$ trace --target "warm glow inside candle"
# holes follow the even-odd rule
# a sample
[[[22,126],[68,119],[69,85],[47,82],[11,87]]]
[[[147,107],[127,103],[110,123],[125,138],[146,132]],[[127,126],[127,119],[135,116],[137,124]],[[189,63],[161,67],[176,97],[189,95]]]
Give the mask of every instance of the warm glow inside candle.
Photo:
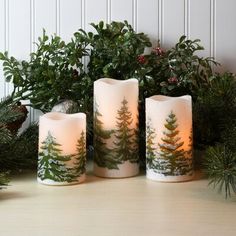
[[[138,145],[137,141],[138,123],[138,81],[135,79],[123,80],[123,81],[105,78],[95,81],[94,86],[94,154],[95,166],[94,171],[96,175],[107,177],[126,177],[136,175],[138,172]]]
[[[45,184],[58,185],[62,185],[78,183],[83,181],[85,177],[86,148],[86,117],[84,113],[70,114],[66,114],[55,112],[50,112],[40,117],[39,124],[39,149],[38,172],[38,181]]]
[[[193,177],[192,154],[192,109],[191,96],[174,97],[160,96],[154,96],[146,99],[146,147],[147,169],[147,177],[151,179],[163,181],[183,181],[191,179]]]

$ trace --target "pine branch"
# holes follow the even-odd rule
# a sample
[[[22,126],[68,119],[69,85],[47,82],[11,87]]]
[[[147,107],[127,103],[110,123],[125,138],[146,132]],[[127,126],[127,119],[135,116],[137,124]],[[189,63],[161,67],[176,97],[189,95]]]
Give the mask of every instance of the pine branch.
[[[0,143],[0,164],[1,170],[5,170],[18,171],[24,169],[32,168],[36,168],[38,152],[38,125],[34,124],[33,124],[18,136],[12,136],[12,137],[9,141],[4,143]]]
[[[6,124],[17,120],[23,116],[23,113],[20,112],[13,109],[14,104],[11,97],[7,97],[7,98],[2,99],[0,103],[0,123]]]
[[[9,132],[9,128],[8,130],[5,125],[0,125],[0,145],[3,144],[5,144],[11,141],[12,137],[12,135],[10,131]]]
[[[207,146],[213,146],[217,143],[222,143],[226,142],[221,137],[226,127],[230,127],[231,123],[236,120],[236,78],[234,74],[224,73],[226,74],[213,76],[210,78],[211,82],[211,86],[208,88],[198,90],[198,98],[195,102],[193,107],[193,111],[194,139],[195,147],[199,148]]]
[[[23,113],[19,112],[18,112],[14,110],[10,107],[4,107],[0,109],[0,122],[3,123],[8,123],[13,122],[17,120],[23,116]]]
[[[214,188],[218,187],[219,192],[223,192],[223,190],[225,194],[225,198],[226,198],[230,197],[232,192],[236,194],[236,153],[232,152],[229,148],[224,145],[218,145],[214,147],[209,147],[206,152],[204,164],[205,170],[210,179],[209,185],[213,185]]]
[[[5,186],[7,186],[9,182],[8,173],[6,172],[0,172],[0,190]]]

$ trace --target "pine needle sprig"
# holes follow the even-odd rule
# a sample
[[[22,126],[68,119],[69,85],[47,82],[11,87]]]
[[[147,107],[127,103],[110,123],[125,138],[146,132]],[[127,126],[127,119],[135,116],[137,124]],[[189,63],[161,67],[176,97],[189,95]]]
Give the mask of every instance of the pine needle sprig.
[[[7,107],[1,107],[0,110],[0,122],[3,123],[7,123],[15,121],[19,119],[23,116],[23,113],[19,112],[17,112],[10,107],[6,106]]]
[[[0,172],[0,190],[5,186],[7,186],[9,182],[8,172]]]
[[[7,129],[6,125],[4,125],[0,123],[0,138],[1,136],[0,141],[0,145],[3,144],[5,144],[11,141],[12,137],[12,135],[9,129]]]
[[[35,169],[37,164],[38,142],[38,125],[36,124],[31,124],[27,129],[18,136],[12,136],[11,140],[9,142],[5,143],[0,143],[0,166],[2,171],[6,171],[10,170],[12,172],[17,172],[24,169]]]
[[[223,125],[222,124],[221,130],[222,128],[221,137],[221,143],[225,143],[228,148],[233,152],[236,153],[236,144],[235,146],[236,138],[236,114],[234,118],[230,117],[226,118]]]
[[[205,171],[209,177],[210,180],[209,185],[213,185],[214,188],[218,187],[218,190],[220,193],[224,191],[225,195],[225,198],[231,197],[232,192],[236,194],[236,153],[232,152],[229,148],[224,145],[219,144],[213,147],[209,147],[206,152],[206,154],[204,164]]]

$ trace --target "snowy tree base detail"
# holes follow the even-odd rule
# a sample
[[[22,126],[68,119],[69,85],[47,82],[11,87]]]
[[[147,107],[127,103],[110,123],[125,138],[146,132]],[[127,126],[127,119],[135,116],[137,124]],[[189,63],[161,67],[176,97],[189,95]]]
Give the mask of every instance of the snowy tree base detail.
[[[42,180],[38,177],[37,178],[38,183],[46,185],[61,186],[72,185],[79,184],[85,181],[86,177],[85,173],[84,175],[83,173],[82,175],[75,180],[76,181],[66,182],[60,182],[54,181],[50,179],[46,179]]]
[[[139,164],[135,163],[132,163],[128,161],[123,162],[125,163],[119,164],[118,165],[118,169],[111,169],[100,167],[95,163],[94,164],[94,173],[96,176],[110,178],[123,178],[135,176],[139,174]]]
[[[183,182],[192,180],[194,177],[194,172],[191,172],[187,175],[171,176],[158,173],[155,172],[151,169],[147,169],[146,176],[149,179],[162,182]]]

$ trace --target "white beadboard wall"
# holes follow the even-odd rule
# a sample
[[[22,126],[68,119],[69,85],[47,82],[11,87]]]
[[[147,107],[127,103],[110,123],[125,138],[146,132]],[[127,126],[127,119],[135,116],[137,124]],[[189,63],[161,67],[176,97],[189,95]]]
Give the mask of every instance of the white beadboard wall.
[[[87,30],[91,30],[89,23],[103,20],[106,22],[128,20],[137,32],[144,32],[149,35],[154,45],[160,38],[162,47],[167,48],[175,44],[178,38],[184,34],[190,39],[200,38],[205,49],[200,55],[213,57],[223,65],[222,70],[229,70],[236,73],[236,13],[235,15],[236,4],[236,0],[0,0],[0,51],[9,51],[9,54],[21,59],[27,58],[30,52],[35,50],[34,42],[37,41],[38,36],[42,34],[42,30],[44,27],[49,34],[55,33],[61,36],[64,40],[69,40],[73,32],[80,28]],[[1,64],[0,66],[0,97],[5,96],[11,92],[12,86],[8,83],[5,84]],[[38,115],[36,111],[31,111],[28,122],[36,120]]]

